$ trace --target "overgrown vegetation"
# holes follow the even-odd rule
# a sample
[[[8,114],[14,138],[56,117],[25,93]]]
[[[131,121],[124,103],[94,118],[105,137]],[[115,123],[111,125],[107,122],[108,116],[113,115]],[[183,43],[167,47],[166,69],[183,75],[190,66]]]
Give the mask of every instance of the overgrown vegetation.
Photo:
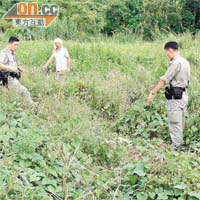
[[[136,199],[140,200],[147,199],[164,199],[195,200],[200,199],[200,138],[199,134],[200,128],[199,96],[200,92],[199,74],[199,36],[194,40],[190,34],[177,37],[171,35],[167,38],[159,39],[152,43],[124,37],[109,39],[92,39],[88,41],[74,41],[70,40],[63,42],[70,52],[73,62],[72,70],[67,76],[64,85],[60,85],[55,81],[54,64],[49,75],[41,71],[41,67],[46,61],[52,51],[53,45],[52,41],[22,41],[17,56],[21,64],[26,67],[26,71],[21,80],[30,90],[35,101],[39,102],[38,113],[34,113],[23,101],[20,97],[5,88],[1,88],[0,139],[0,199],[15,199],[19,200],[32,199],[97,199],[101,200],[114,199]],[[146,106],[146,102],[149,91],[157,82],[166,69],[168,61],[162,49],[165,42],[172,39],[177,40],[182,48],[181,53],[190,61],[192,68],[192,79],[190,92],[190,101],[185,132],[185,141],[183,150],[179,153],[174,152],[170,145],[170,140],[167,125],[164,96],[161,92],[155,99],[154,104],[150,107]],[[6,36],[1,36],[2,41],[7,41]],[[0,48],[4,47],[6,43],[0,43]]]
[[[0,20],[0,30],[8,34],[17,34],[27,39],[51,39],[57,37],[58,35],[64,39],[85,38],[96,35],[102,34],[110,36],[114,34],[121,33],[130,34],[134,33],[138,35],[142,35],[143,39],[148,40],[154,40],[162,34],[191,32],[193,34],[199,33],[200,23],[200,0],[123,0],[125,1],[117,0],[67,0],[69,1],[61,0],[54,0],[53,3],[60,6],[59,18],[47,29],[34,28],[12,29],[12,23],[4,20]],[[12,7],[15,3],[20,2],[17,0],[2,0],[0,3],[0,17]],[[35,0],[33,1],[38,2],[39,6],[46,3],[52,3],[52,1],[40,0]],[[34,2],[28,0],[24,2]]]

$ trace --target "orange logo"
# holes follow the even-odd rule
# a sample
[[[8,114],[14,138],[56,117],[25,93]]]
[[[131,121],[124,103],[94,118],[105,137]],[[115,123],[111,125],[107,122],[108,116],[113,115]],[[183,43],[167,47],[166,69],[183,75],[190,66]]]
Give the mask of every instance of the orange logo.
[[[26,3],[22,2],[14,5],[2,18],[5,19],[13,19],[13,25],[16,26],[31,26],[48,27],[55,19],[58,15],[59,11],[59,9],[58,5],[54,4],[53,5],[43,4],[40,11],[38,11],[38,4],[34,2],[32,3]]]

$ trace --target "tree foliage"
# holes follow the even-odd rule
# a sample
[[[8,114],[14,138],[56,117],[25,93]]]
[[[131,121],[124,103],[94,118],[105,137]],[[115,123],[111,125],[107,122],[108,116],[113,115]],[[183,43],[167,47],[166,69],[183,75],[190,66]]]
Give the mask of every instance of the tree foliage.
[[[155,39],[159,34],[171,32],[178,34],[189,31],[194,34],[198,32],[200,27],[200,0],[123,0],[125,1],[117,0],[71,0],[67,1],[63,0],[55,0],[54,3],[60,6],[59,16],[53,24],[52,27],[42,30],[35,29],[30,29],[35,39],[40,38],[51,38],[60,35],[64,38],[69,38],[82,37],[100,34],[101,33],[108,35],[112,35],[119,32],[126,33],[133,33],[142,35],[144,39],[151,40]],[[1,16],[13,5],[19,1],[9,1],[3,0],[0,2],[1,6],[0,13]],[[3,32],[11,28],[11,22],[3,20],[1,20],[0,27]],[[45,3],[51,4],[51,1],[35,0],[40,6]]]

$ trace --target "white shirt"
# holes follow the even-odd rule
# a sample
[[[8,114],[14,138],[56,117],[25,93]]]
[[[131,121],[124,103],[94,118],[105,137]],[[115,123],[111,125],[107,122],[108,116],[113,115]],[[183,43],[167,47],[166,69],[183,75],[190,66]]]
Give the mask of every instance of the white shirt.
[[[53,50],[52,57],[56,59],[56,71],[58,71],[67,70],[68,66],[67,65],[67,59],[65,59],[69,57],[69,54],[66,48],[62,47],[61,48],[57,53],[55,49],[54,52]]]

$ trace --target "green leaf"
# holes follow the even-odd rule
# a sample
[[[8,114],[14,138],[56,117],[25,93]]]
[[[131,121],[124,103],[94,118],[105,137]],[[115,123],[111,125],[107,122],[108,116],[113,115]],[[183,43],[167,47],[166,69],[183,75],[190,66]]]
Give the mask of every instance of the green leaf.
[[[174,192],[175,195],[178,196],[183,194],[183,191],[179,189],[175,189]]]
[[[129,180],[132,185],[135,185],[137,183],[138,177],[136,176],[131,176]]]
[[[142,163],[137,163],[135,168],[133,172],[133,173],[139,175],[137,176],[142,176],[142,177],[146,175],[145,171],[144,170],[144,164]]]
[[[148,194],[151,199],[155,199],[156,193],[152,191],[148,193]]]
[[[181,190],[183,190],[187,188],[187,187],[183,182],[182,184],[176,185],[174,188]]]
[[[142,193],[138,193],[137,196],[137,200],[147,200],[148,196],[146,194]]]
[[[197,197],[195,198],[200,199],[200,192],[191,192],[190,191],[189,196],[193,197]]]
[[[164,192],[158,194],[158,199],[165,200],[169,199],[168,198],[168,195]]]

